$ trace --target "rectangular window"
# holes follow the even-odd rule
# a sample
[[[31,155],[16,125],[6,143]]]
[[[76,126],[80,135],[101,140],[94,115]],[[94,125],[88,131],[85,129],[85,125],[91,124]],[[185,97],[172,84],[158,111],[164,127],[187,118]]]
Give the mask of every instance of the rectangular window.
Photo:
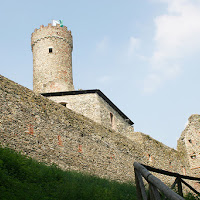
[[[49,53],[52,53],[52,48],[49,48]]]
[[[114,117],[112,113],[110,113],[110,117],[111,125],[112,129],[114,126]]]

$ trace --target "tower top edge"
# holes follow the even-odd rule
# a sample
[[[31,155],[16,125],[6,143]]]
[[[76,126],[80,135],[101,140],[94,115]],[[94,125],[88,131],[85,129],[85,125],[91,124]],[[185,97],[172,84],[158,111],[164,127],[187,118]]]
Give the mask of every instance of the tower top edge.
[[[60,26],[60,24],[56,24],[56,26],[53,26],[52,23],[50,23],[46,26],[42,25],[40,25],[40,28],[35,28],[33,34],[32,32],[32,36],[34,34],[40,33],[38,32],[43,32],[43,31],[51,29],[52,30],[63,31],[67,31],[65,32],[71,33],[71,30],[68,30],[66,26]]]
[[[67,40],[71,45],[72,47],[72,35],[70,30],[68,30],[66,26],[61,26],[60,24],[56,24],[54,27],[50,22],[47,26],[41,25],[39,29],[35,29],[31,36],[31,46],[37,42],[43,39],[48,38],[54,37],[56,38],[60,38],[64,40]]]

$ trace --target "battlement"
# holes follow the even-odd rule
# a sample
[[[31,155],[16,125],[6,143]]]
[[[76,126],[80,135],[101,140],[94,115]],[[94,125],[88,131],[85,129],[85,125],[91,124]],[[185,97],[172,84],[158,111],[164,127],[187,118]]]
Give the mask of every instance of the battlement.
[[[60,26],[58,23],[56,26],[52,26],[51,22],[50,24],[49,22],[48,26],[41,25],[39,29],[36,28],[32,34],[31,39],[31,47],[33,48],[34,45],[38,42],[45,39],[51,38],[55,39],[54,38],[60,39],[68,43],[73,50],[73,40],[72,35],[70,30],[68,30],[66,26],[60,27]]]

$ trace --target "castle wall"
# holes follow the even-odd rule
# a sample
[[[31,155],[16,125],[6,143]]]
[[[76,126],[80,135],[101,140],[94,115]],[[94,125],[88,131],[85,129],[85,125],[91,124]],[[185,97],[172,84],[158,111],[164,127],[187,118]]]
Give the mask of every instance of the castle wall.
[[[50,23],[47,27],[41,26],[40,29],[36,29],[32,34],[31,41],[32,50],[33,54],[33,91],[37,93],[53,92],[74,90],[72,74],[72,51],[73,45],[71,32],[67,30],[67,27],[53,26]]]
[[[135,161],[175,172],[181,172],[182,164],[176,151],[141,133],[134,133],[132,140],[115,131],[106,128],[93,121],[62,106],[40,95],[36,94],[30,90],[15,83],[0,75],[0,141],[1,145],[9,147],[48,164],[55,163],[63,169],[69,169],[86,172],[102,177],[108,178],[120,181],[133,181],[134,175],[133,162]],[[165,183],[172,183],[175,178],[161,177]],[[169,164],[170,158],[172,163]]]
[[[63,102],[61,103],[66,103],[66,107],[78,113],[87,117],[100,124],[102,122],[100,114],[100,106],[98,96],[99,95],[95,93],[92,93],[88,94],[81,94],[75,95],[57,96],[51,96],[47,98],[58,103]]]
[[[100,111],[101,124],[108,128],[110,128],[126,136],[131,135],[134,133],[134,129],[129,123],[125,121],[125,119],[121,117],[117,111],[116,111],[106,102],[99,96],[98,96]]]
[[[47,97],[50,99],[58,103],[66,103],[66,107],[93,120],[98,123],[106,127],[114,130],[126,136],[134,133],[134,128],[120,116],[118,112],[113,109],[107,102],[96,93],[88,93],[86,94],[71,95],[59,96],[53,96]]]
[[[200,115],[193,115],[188,119],[188,123],[185,129],[182,133],[181,136],[178,141],[177,147],[178,151],[182,152],[182,155],[187,161],[186,165],[191,169],[191,174],[200,176],[199,175],[200,173]]]

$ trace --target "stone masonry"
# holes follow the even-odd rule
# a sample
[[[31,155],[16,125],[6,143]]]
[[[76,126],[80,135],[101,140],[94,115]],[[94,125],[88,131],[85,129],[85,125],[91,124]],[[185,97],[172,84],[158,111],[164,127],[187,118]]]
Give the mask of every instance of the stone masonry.
[[[33,54],[33,91],[37,93],[43,94],[48,93],[70,91],[74,90],[72,74],[72,51],[73,45],[71,32],[67,30],[67,27],[60,27],[58,23],[57,26],[53,26],[49,23],[45,28],[43,25],[32,33],[31,41],[31,45]],[[69,108],[78,113],[90,118],[95,121],[108,128],[111,128],[117,131],[126,135],[133,134],[134,128],[125,119],[119,115],[120,114],[104,101],[101,97],[96,94],[87,94],[81,95],[62,96],[58,96],[48,97],[58,103],[63,103]]]
[[[40,29],[36,29],[32,34],[31,40],[31,44],[33,55],[33,91],[37,93],[64,91],[74,90],[72,75],[72,55],[73,44],[71,32],[67,30],[67,27],[60,27],[59,24],[57,26],[53,26],[49,24],[45,27],[42,25]]]
[[[119,113],[108,104],[102,97],[97,94],[99,93],[85,93],[83,94],[73,95],[53,96],[47,97],[50,99],[58,103],[64,104],[66,107],[93,120],[98,123],[106,127],[114,130],[126,136],[131,135],[134,133],[134,129],[123,117],[119,115]]]
[[[94,174],[98,176],[120,181],[134,181],[134,175],[133,162],[136,161],[153,166],[167,170],[182,173],[184,164],[179,157],[179,153],[175,150],[168,147],[148,136],[141,133],[134,133],[132,140],[121,134],[111,129],[104,127],[88,118],[76,113],[69,109],[33,92],[26,88],[17,84],[0,75],[0,142],[2,146],[7,146],[31,157],[48,164],[54,163],[65,170],[70,169]],[[173,178],[165,177],[159,177],[166,183],[172,183]],[[188,168],[185,173],[189,173]]]
[[[134,181],[134,175],[133,162],[135,161],[166,170],[183,174],[195,176],[199,176],[200,172],[200,141],[199,137],[200,131],[200,115],[192,115],[178,142],[177,150],[170,148],[155,140],[149,136],[139,132],[135,132],[132,126],[133,122],[129,119],[114,105],[97,93],[90,94],[88,93],[75,95],[43,97],[40,93],[53,93],[74,90],[72,75],[72,51],[73,45],[71,32],[67,30],[67,27],[53,26],[50,24],[45,27],[43,25],[32,33],[31,44],[33,55],[33,91],[21,86],[6,78],[0,75],[0,143],[3,147],[7,146],[13,149],[45,163],[50,164],[54,163],[65,170],[69,169],[84,172],[119,181]],[[155,175],[167,184],[171,184],[175,178]]]
[[[180,138],[179,138],[177,147],[179,152],[181,152],[181,153],[183,157],[186,162],[185,165],[186,165],[191,169],[191,173],[197,176],[199,176],[200,168],[200,115],[194,114],[196,115],[192,115],[188,120],[188,123],[185,129],[182,133]]]

